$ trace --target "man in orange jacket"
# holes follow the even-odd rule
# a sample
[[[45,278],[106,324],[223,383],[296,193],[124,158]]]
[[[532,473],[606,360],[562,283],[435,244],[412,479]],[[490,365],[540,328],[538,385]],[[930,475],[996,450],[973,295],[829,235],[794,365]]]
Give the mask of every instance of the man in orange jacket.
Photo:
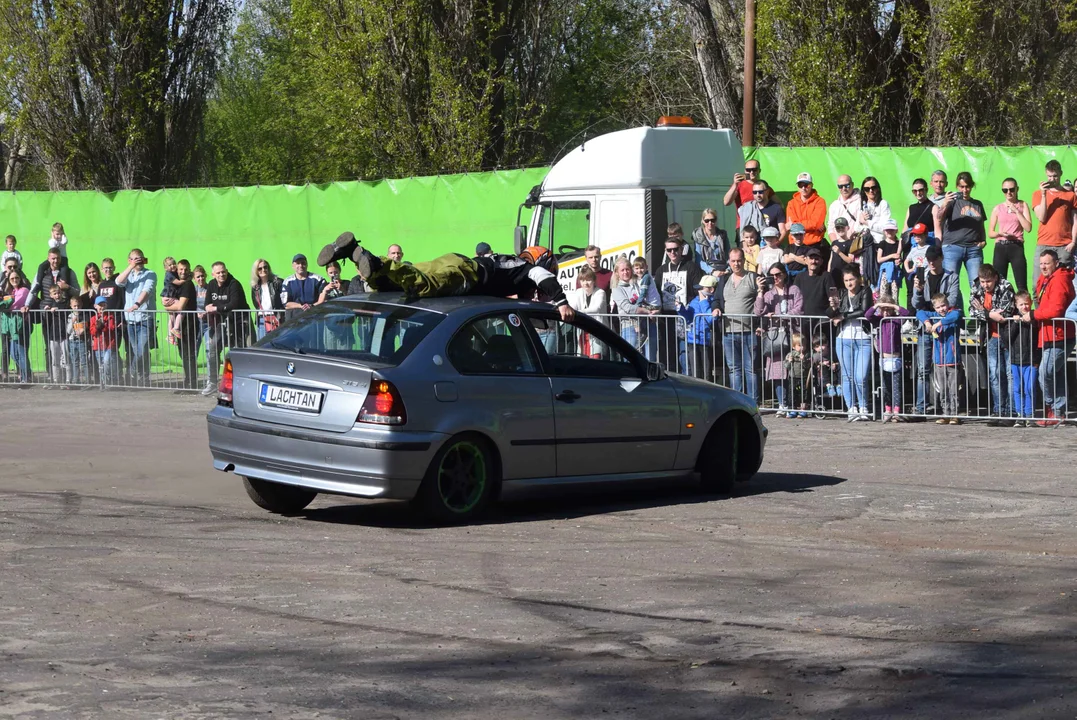
[[[1022,319],[1027,322],[1034,320],[1039,323],[1039,345],[1042,351],[1039,373],[1045,408],[1045,419],[1037,422],[1040,427],[1057,426],[1067,418],[1067,395],[1066,360],[1073,352],[1075,337],[1073,322],[1063,319],[1067,308],[1076,295],[1073,284],[1074,273],[1071,269],[1059,265],[1058,256],[1054,249],[1044,249],[1039,256],[1040,276],[1035,287],[1036,309],[1025,314]]]
[[[826,230],[827,202],[814,190],[812,176],[806,172],[798,174],[797,181],[798,191],[789,202],[786,209],[787,222],[791,224],[796,223],[803,225],[805,232],[804,244],[808,246],[818,246],[823,254],[824,264],[829,254],[830,245],[824,236]]]

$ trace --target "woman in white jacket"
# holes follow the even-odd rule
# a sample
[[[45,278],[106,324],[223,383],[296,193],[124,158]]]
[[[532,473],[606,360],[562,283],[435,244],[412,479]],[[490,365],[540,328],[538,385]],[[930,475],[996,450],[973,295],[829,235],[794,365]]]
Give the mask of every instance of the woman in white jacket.
[[[578,273],[578,279],[580,287],[566,294],[570,306],[579,313],[595,314],[604,312],[607,305],[606,292],[602,289],[596,287],[596,277],[594,272],[588,265],[584,265]],[[600,342],[587,333],[578,331],[578,339],[579,354],[593,358],[601,358],[604,348]],[[606,325],[606,318],[600,316],[596,319]]]
[[[892,219],[891,209],[887,201],[883,197],[880,182],[873,176],[866,176],[862,182],[860,189],[860,196],[862,200],[862,208],[858,218],[860,225],[871,231],[872,245],[869,249],[865,241],[864,253],[860,257],[861,270],[864,278],[873,284],[877,283],[877,266],[875,249],[882,244],[885,238],[885,227]]]

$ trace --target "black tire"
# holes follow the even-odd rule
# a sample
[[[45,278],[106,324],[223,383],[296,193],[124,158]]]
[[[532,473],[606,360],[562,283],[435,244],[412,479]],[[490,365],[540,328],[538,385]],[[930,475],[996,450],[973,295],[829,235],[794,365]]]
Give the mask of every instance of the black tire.
[[[732,494],[739,473],[740,439],[740,425],[732,415],[726,415],[719,418],[712,427],[704,441],[697,460],[697,469],[700,474],[701,488],[706,492],[724,495]]]
[[[414,501],[418,509],[427,519],[439,523],[463,523],[473,520],[482,514],[496,495],[500,480],[500,470],[495,453],[486,439],[476,434],[462,434],[448,440],[433,459]]]
[[[260,507],[274,513],[289,515],[297,513],[305,508],[316,498],[317,492],[274,482],[244,477],[243,481],[245,490],[253,502]]]

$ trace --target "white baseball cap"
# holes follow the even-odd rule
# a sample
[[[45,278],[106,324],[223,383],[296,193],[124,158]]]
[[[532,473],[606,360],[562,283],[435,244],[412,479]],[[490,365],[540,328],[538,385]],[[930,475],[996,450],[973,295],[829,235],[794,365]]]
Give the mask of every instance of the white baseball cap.
[[[811,174],[807,172],[801,172],[797,177],[797,183],[803,182],[812,183],[813,181]]]

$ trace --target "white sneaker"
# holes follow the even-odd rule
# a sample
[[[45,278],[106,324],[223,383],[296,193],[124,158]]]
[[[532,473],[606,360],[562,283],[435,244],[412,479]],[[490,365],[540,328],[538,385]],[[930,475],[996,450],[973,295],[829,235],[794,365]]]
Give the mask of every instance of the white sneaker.
[[[781,418],[787,417],[788,413],[788,408],[784,406],[779,406],[779,407],[774,417]]]
[[[201,395],[206,396],[212,395],[212,394],[216,393],[217,389],[212,383],[207,383],[206,387],[201,391]]]
[[[860,417],[860,419],[870,421],[872,418],[866,407],[862,407],[858,410]]]

